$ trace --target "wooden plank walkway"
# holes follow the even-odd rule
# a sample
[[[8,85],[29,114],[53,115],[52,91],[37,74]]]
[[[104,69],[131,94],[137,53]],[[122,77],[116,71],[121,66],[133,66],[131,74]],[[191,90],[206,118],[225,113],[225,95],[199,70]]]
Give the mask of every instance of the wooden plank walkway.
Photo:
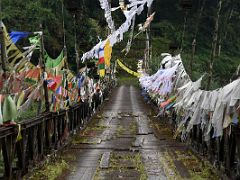
[[[198,159],[184,144],[176,142],[173,138],[171,131],[167,128],[165,124],[160,123],[159,120],[153,118],[153,114],[150,107],[143,102],[138,89],[132,86],[119,86],[113,93],[100,112],[96,114],[87,128],[83,131],[78,133],[73,140],[72,145],[63,151],[62,156],[70,167],[58,177],[59,180],[66,179],[76,180],[107,179],[105,180],[114,179],[134,180],[141,179],[159,180],[172,179],[219,179],[213,167]],[[64,158],[64,155],[75,157],[73,158]]]

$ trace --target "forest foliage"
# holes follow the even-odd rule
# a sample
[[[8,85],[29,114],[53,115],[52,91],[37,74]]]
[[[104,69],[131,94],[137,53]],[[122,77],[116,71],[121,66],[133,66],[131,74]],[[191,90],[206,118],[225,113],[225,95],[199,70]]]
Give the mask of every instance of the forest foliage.
[[[39,26],[42,22],[44,30],[44,42],[47,52],[53,57],[57,57],[63,47],[63,28],[62,1],[64,5],[63,8],[66,33],[66,39],[68,54],[68,60],[71,68],[76,69],[74,44],[74,32],[76,29],[77,35],[77,44],[80,55],[89,50],[99,41],[98,37],[105,39],[107,36],[107,25],[104,17],[104,13],[99,4],[98,0],[80,0],[70,1],[56,0],[52,1],[46,0],[27,0],[23,1],[15,0],[2,0],[2,13],[3,21],[9,30],[26,31],[30,32],[39,31]],[[240,38],[239,34],[240,24],[240,1],[236,0],[222,0],[223,2],[220,14],[220,20],[218,37],[218,47],[221,47],[221,54],[216,57],[214,68],[214,82],[218,82],[212,86],[215,87],[226,85],[240,62]],[[185,15],[185,11],[181,8],[179,0],[155,0],[152,7],[152,11],[156,13],[155,18],[151,26],[153,56],[151,64],[152,72],[156,71],[157,67],[161,60],[160,54],[167,51],[170,43],[176,43],[180,44],[183,30],[183,24]],[[208,66],[211,50],[218,0],[205,0],[206,2],[196,35],[197,42],[196,49],[196,55],[194,59],[192,79],[196,80],[200,74],[208,71]],[[189,60],[191,57],[192,47],[192,43],[196,30],[196,22],[201,5],[204,0],[194,0],[192,9],[188,11],[187,16],[186,31],[184,40],[182,56],[187,70],[189,69]],[[130,64],[137,62],[138,56],[144,57],[144,34],[137,39],[142,41],[142,43],[134,43],[132,50],[132,56],[127,58],[131,60]],[[113,13],[113,18],[117,27],[124,22],[125,18],[120,10]],[[145,21],[147,14],[147,10],[137,18],[136,25]],[[128,37],[127,35],[124,41],[114,49],[120,51],[126,44]],[[118,6],[118,0],[112,0],[112,7]],[[22,41],[18,45],[22,45],[26,42]],[[74,15],[76,22],[76,26],[74,26]],[[114,54],[119,56],[120,52]],[[133,55],[137,55],[136,59]]]

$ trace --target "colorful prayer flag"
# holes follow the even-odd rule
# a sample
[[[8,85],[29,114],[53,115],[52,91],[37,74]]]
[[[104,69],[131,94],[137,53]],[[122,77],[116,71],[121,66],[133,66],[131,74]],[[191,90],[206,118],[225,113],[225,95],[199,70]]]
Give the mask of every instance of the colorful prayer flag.
[[[28,38],[30,43],[30,44],[35,45],[38,47],[40,47],[40,36],[39,35],[32,37]]]
[[[13,31],[9,34],[11,39],[14,44],[18,43],[16,42],[19,41],[21,39],[25,38],[26,37],[31,33],[29,32],[25,32]]]
[[[111,48],[110,42],[108,39],[107,41],[104,48],[104,55],[105,65],[108,67],[110,67],[110,63],[112,51],[112,46]]]
[[[99,60],[98,65],[99,73],[100,77],[104,77],[105,75],[105,65],[104,52],[104,48],[100,48],[99,51],[98,56],[99,54]]]

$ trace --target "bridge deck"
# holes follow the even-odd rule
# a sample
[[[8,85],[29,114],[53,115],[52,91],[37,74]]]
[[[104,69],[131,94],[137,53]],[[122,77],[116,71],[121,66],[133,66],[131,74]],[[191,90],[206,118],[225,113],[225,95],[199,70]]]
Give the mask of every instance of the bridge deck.
[[[154,118],[151,108],[143,102],[139,91],[135,87],[124,85],[114,90],[110,98],[105,104],[99,113],[97,113],[87,128],[74,137],[72,145],[61,153],[64,156],[70,168],[61,175],[58,179],[80,180],[101,179],[137,179],[163,180],[166,179],[219,179],[218,175],[207,161],[201,160],[184,145],[173,140],[173,136],[167,125]]]

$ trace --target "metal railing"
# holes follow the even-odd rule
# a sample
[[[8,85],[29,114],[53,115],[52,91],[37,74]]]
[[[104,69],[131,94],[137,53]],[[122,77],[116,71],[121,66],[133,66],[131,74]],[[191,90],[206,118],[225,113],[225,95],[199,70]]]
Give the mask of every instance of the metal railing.
[[[22,138],[19,140],[17,140],[18,133],[18,126],[4,127],[0,127],[0,146],[1,152],[0,167],[1,165],[0,174],[0,179],[19,179],[38,163],[42,161],[46,156],[57,150],[62,148],[68,143],[71,136],[86,125],[90,118],[93,114],[93,108],[97,109],[101,105],[102,101],[98,94],[93,97],[93,101],[91,105],[87,102],[83,102],[71,107],[67,110],[63,110],[57,113],[51,112],[42,114],[39,116],[25,121],[20,123],[21,127],[21,132]],[[109,93],[110,87],[109,87],[104,90],[102,99],[106,98],[107,94]]]

